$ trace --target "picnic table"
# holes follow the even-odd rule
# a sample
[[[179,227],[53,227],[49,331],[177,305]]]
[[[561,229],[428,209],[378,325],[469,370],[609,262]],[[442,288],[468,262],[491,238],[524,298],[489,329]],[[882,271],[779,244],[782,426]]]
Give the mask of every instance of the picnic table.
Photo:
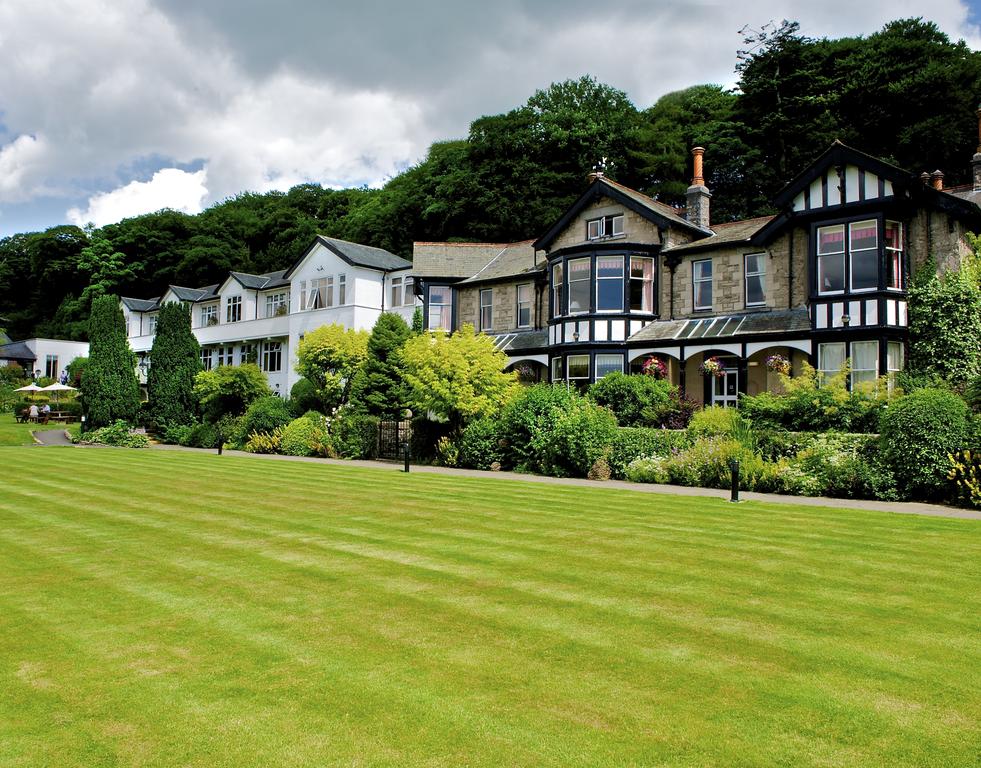
[[[68,424],[73,423],[77,417],[73,414],[66,411],[52,411],[48,413],[39,412],[38,417],[31,417],[29,414],[29,409],[24,409],[16,414],[16,419],[18,423],[24,423],[29,422],[45,424],[50,421],[61,422]]]

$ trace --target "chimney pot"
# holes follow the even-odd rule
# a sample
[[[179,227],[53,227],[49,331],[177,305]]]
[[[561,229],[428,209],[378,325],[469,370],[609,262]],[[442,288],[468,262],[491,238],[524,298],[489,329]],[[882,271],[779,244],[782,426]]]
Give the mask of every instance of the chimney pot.
[[[693,157],[693,178],[690,186],[704,186],[703,167],[703,156],[705,151],[703,147],[695,147],[691,150]]]
[[[934,189],[939,190],[943,190],[943,185],[944,173],[939,170],[935,170],[931,175],[932,185]]]
[[[929,172],[924,171],[919,175],[920,180],[924,185],[928,185],[930,182],[930,177],[931,179]]]

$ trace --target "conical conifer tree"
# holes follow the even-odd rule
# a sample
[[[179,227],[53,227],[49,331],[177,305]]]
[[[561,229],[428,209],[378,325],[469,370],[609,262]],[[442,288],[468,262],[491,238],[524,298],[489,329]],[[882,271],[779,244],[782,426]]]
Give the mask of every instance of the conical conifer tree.
[[[159,430],[166,425],[190,424],[194,419],[196,401],[192,393],[195,377],[201,369],[199,344],[191,330],[191,315],[189,309],[176,302],[170,302],[160,307],[155,337],[150,354],[150,368],[148,376],[148,393],[150,414]]]
[[[117,296],[107,295],[93,299],[89,322],[89,359],[82,378],[82,399],[87,429],[93,429],[108,425],[120,419],[131,423],[135,421],[140,403],[139,384],[137,380],[135,357],[127,341],[125,322]]]

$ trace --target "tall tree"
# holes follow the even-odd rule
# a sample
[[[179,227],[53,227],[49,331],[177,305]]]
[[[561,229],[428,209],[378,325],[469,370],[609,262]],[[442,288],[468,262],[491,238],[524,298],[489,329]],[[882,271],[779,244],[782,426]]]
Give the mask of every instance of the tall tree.
[[[82,402],[88,428],[93,429],[111,424],[119,419],[130,422],[135,420],[140,404],[139,386],[135,370],[136,364],[135,357],[128,344],[125,324],[118,297],[107,295],[96,298],[93,302],[89,325],[89,358],[82,377]]]
[[[376,322],[367,343],[367,359],[354,378],[351,391],[351,402],[357,410],[384,418],[399,418],[406,407],[407,396],[406,389],[398,361],[398,354],[404,344],[412,335],[411,329],[399,315],[390,312],[381,314]]]
[[[298,346],[296,371],[313,383],[318,389],[321,399],[328,411],[346,404],[349,398],[353,379],[367,358],[368,332],[350,329],[338,324],[330,324],[308,332]]]
[[[191,330],[191,314],[189,309],[180,303],[168,302],[161,307],[158,316],[155,336],[150,354],[150,366],[147,383],[150,414],[157,426],[187,424],[194,421],[196,402],[193,392],[195,377],[200,370],[200,345]]]

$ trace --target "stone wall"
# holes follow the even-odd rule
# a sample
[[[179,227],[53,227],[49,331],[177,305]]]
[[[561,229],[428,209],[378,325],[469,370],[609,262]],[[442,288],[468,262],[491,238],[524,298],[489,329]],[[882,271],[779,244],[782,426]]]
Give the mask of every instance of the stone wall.
[[[959,269],[972,250],[966,239],[966,231],[962,223],[945,213],[920,210],[909,223],[909,231],[907,235],[908,259],[911,277],[921,268],[932,256],[937,266],[938,275],[947,271]]]
[[[607,199],[595,203],[583,210],[555,240],[551,246],[551,251],[587,243],[587,221],[603,216],[623,214],[624,218],[624,235],[606,239],[606,241],[626,240],[631,242],[656,244],[661,242],[661,234],[657,225],[619,204]]]
[[[457,311],[458,325],[469,323],[479,330],[480,290],[493,289],[492,318],[493,327],[487,332],[498,333],[518,330],[517,325],[517,285],[524,284],[531,284],[532,310],[531,327],[519,330],[526,330],[546,327],[548,318],[549,295],[546,289],[539,295],[534,281],[527,278],[506,282],[501,282],[484,285],[470,285],[457,288]]]

